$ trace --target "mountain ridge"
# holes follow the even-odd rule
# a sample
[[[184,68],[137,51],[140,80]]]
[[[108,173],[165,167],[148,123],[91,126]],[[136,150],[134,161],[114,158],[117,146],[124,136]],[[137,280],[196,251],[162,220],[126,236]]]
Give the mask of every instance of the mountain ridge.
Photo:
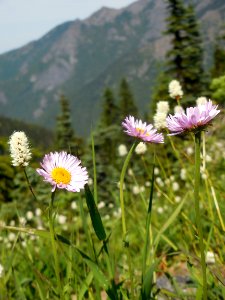
[[[138,0],[126,7],[119,9],[114,9],[103,7],[86,19],[69,21],[59,25],[50,31],[40,39],[32,42],[18,49],[0,55],[0,105],[2,113],[7,116],[19,118],[42,124],[50,128],[54,126],[57,113],[59,96],[63,93],[70,99],[75,129],[79,134],[87,135],[98,119],[101,108],[101,100],[103,88],[110,85],[116,92],[121,77],[126,77],[132,88],[139,107],[142,113],[146,111],[152,89],[156,81],[158,66],[164,58],[166,52],[169,48],[169,38],[161,33],[165,30],[166,7],[164,0]],[[212,48],[212,43],[225,17],[225,3],[221,0],[207,0],[203,2],[194,1],[199,19],[207,56],[206,61],[210,63]]]

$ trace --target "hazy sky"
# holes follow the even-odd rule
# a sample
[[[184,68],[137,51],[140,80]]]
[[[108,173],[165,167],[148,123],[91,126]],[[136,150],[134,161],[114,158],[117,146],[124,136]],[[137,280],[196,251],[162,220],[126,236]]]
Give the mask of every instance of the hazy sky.
[[[66,21],[73,20],[77,18],[83,19],[89,16],[103,6],[114,8],[120,8],[126,6],[135,1],[136,0],[0,0],[0,53],[22,46],[28,42],[39,38],[57,25],[58,25]]]

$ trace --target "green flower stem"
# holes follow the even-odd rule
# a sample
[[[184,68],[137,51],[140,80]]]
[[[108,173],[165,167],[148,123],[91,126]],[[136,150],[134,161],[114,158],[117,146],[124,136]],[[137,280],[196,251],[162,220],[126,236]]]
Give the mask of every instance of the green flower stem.
[[[152,171],[151,186],[150,193],[148,209],[147,213],[146,224],[146,235],[145,239],[144,250],[142,266],[142,282],[146,271],[147,251],[149,246],[150,232],[151,217],[152,207],[153,196],[154,186],[154,176],[155,158],[155,148],[154,150],[153,166]]]
[[[57,252],[55,239],[54,224],[53,205],[55,194],[55,190],[53,193],[52,191],[51,199],[49,207],[49,216],[48,214],[49,220],[49,225],[51,241],[52,248],[54,259],[54,266],[57,282],[58,294],[59,292],[60,299],[63,299],[63,294],[60,277],[59,264]]]
[[[29,179],[25,168],[23,169],[25,176],[26,180],[29,188],[33,196],[35,201],[37,201],[37,199],[35,195],[32,187],[29,181]]]
[[[122,223],[123,239],[125,243],[126,232],[127,233],[125,215],[124,197],[123,187],[124,189],[124,181],[125,175],[129,162],[134,151],[139,142],[140,141],[136,141],[132,146],[128,153],[126,158],[124,162],[120,177],[120,199],[121,213]]]
[[[200,157],[201,143],[201,132],[197,132],[195,135],[195,179],[194,188],[195,208],[195,213],[197,229],[198,231],[199,243],[201,258],[202,275],[203,283],[203,300],[207,300],[207,288],[206,269],[205,255],[204,248],[203,235],[202,228],[200,211],[199,198],[200,175],[200,167],[201,161]]]

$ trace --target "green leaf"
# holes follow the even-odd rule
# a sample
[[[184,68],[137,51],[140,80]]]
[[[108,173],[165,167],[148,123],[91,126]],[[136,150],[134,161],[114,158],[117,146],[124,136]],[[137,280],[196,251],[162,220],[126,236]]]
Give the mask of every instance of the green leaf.
[[[153,284],[153,275],[156,268],[159,262],[159,259],[152,264],[151,265],[148,270],[144,276],[142,285],[141,294],[141,300],[150,300],[151,298],[151,292]]]
[[[172,214],[164,224],[159,231],[154,241],[154,245],[158,245],[160,238],[161,240],[161,235],[167,230],[169,226],[173,223],[177,216],[180,212],[183,206],[186,199],[186,196],[182,201],[177,207]]]
[[[109,282],[108,280],[100,269],[96,263],[89,259],[84,259],[84,260],[89,267],[93,273],[95,278],[97,279],[101,286],[103,288],[107,291],[109,287]]]
[[[106,239],[106,235],[102,221],[96,205],[92,194],[87,184],[85,186],[85,192],[86,200],[90,215],[92,222],[93,227],[97,237],[98,237],[99,240],[103,240]]]
[[[78,300],[80,300],[84,299],[84,296],[90,285],[93,279],[93,272],[91,271],[86,277],[81,287],[80,288],[78,298]]]

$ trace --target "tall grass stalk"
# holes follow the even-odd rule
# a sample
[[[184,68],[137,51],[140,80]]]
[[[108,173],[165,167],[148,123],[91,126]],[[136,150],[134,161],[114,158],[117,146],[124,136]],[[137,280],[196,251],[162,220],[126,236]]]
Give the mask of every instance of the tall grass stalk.
[[[201,257],[202,279],[203,287],[203,300],[207,300],[207,288],[206,269],[205,254],[204,249],[204,245],[202,228],[201,219],[200,209],[199,200],[200,177],[200,170],[201,160],[200,156],[201,152],[201,131],[200,131],[195,134],[195,177],[194,188],[195,208],[195,213],[197,228],[199,240],[199,244]]]
[[[127,230],[126,226],[125,213],[124,196],[124,180],[126,172],[128,165],[133,153],[139,142],[135,142],[132,146],[128,153],[123,165],[123,167],[120,176],[120,197],[121,215],[122,223],[123,239],[125,243],[125,241]]]
[[[59,296],[61,300],[65,298],[63,298],[63,292],[60,277],[60,271],[58,257],[57,252],[55,239],[54,224],[54,220],[53,207],[55,195],[55,191],[53,192],[52,193],[51,198],[49,206],[49,212],[48,217],[50,233],[52,249],[54,258],[54,265],[55,273],[57,281],[57,287]]]
[[[146,225],[145,231],[146,233],[145,240],[143,257],[142,268],[142,282],[145,275],[146,269],[147,251],[149,246],[150,232],[151,217],[152,207],[153,198],[154,184],[154,177],[155,159],[155,148],[154,150],[154,155],[152,171],[151,186],[149,199],[149,203],[147,212]],[[152,252],[153,254],[153,251]]]

